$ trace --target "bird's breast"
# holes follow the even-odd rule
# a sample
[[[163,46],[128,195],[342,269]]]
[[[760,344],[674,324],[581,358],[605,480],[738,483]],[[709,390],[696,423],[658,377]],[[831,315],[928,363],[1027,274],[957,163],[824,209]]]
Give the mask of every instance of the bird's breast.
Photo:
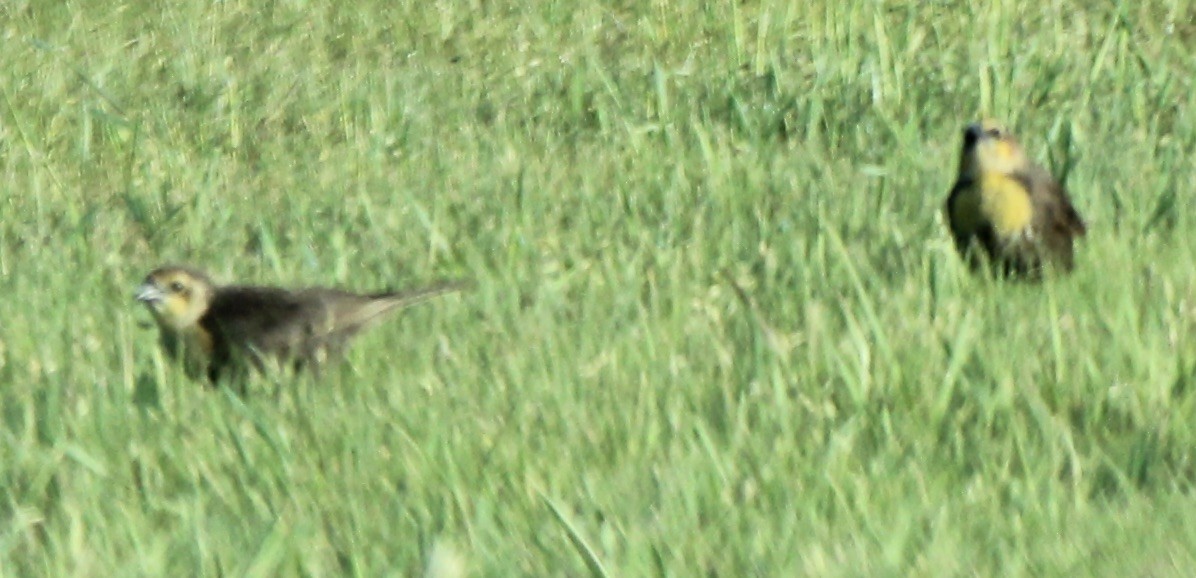
[[[213,336],[198,324],[177,333],[181,343],[184,360],[188,365],[193,365],[197,367],[206,367],[210,360],[214,347]]]
[[[1033,208],[1030,194],[1019,181],[1004,175],[985,175],[980,181],[980,193],[977,199],[979,211],[991,225],[998,237],[1007,237],[1020,234],[1026,231],[1032,222]]]
[[[181,329],[164,325],[160,326],[161,342],[168,355],[182,363],[187,374],[193,377],[199,377],[206,373],[211,362],[214,345],[214,337],[197,324]]]

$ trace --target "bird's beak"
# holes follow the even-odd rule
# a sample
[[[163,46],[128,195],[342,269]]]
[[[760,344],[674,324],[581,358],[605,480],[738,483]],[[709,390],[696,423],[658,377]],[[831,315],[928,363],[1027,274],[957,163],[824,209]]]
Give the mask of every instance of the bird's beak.
[[[964,137],[966,143],[970,145],[976,143],[984,136],[985,131],[981,123],[974,123],[966,126]]]
[[[162,290],[152,283],[147,282],[138,286],[134,295],[136,300],[148,304],[155,304],[161,302],[165,299],[165,294]]]

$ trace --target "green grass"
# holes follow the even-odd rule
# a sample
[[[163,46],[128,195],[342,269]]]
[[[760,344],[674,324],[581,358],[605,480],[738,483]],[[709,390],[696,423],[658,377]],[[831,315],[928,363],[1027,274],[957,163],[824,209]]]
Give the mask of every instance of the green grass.
[[[450,575],[458,563],[472,576],[1188,576],[1196,563],[1196,258],[1187,231],[1196,221],[1186,188],[1194,181],[1196,4],[1182,0],[1095,3],[813,2],[381,2],[8,2],[0,7],[0,555],[1,576]],[[477,280],[475,291],[414,308],[362,338],[339,369],[243,397],[200,387],[164,358],[130,291],[148,270],[163,261],[191,262],[224,281],[376,289],[456,276]],[[1067,185],[1090,226],[1075,275],[1030,286],[971,277],[953,253],[938,211],[954,176],[960,128],[982,115],[1005,119],[1037,160],[1074,163]]]

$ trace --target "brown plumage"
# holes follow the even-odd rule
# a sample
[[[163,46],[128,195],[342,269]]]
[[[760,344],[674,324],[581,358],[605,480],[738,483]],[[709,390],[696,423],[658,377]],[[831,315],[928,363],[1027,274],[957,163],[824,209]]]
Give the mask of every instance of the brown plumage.
[[[1086,234],[1086,226],[1060,184],[1048,171],[1027,158],[1023,149],[1009,133],[991,121],[969,125],[964,132],[958,178],[946,202],[945,212],[956,247],[974,269],[986,263],[999,274],[1037,279],[1046,265],[1068,272],[1074,267],[1074,239]]]
[[[419,289],[362,294],[327,288],[286,289],[274,287],[216,285],[202,272],[185,266],[164,266],[152,271],[138,288],[135,298],[147,306],[159,327],[162,344],[170,355],[181,361],[189,376],[206,377],[214,383],[232,373],[240,373],[251,367],[262,368],[269,364],[293,365],[296,369],[311,365],[318,366],[343,351],[352,337],[380,320],[385,314],[445,293],[463,289],[468,285],[461,282],[443,282]]]

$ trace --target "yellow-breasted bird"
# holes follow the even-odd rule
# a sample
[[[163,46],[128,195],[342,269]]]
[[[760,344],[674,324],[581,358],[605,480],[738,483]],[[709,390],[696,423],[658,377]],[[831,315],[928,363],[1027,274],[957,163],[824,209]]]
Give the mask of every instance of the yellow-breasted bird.
[[[1065,190],[1049,172],[1029,159],[1022,148],[1006,130],[991,121],[968,125],[964,132],[958,178],[946,202],[945,212],[956,247],[974,269],[987,262],[997,274],[1038,279],[1045,265],[1069,272],[1074,266],[1073,240],[1086,234],[1085,224],[1071,203]]]
[[[163,266],[152,271],[137,289],[135,298],[147,306],[160,330],[161,341],[168,354],[182,362],[187,373],[194,378],[206,376],[213,384],[230,373],[239,374],[251,367],[262,368],[269,363],[291,364],[297,369],[307,366],[318,366],[334,355],[340,354],[353,336],[380,320],[385,314],[442,294],[467,288],[464,282],[442,282],[419,289],[362,294],[327,288],[286,289],[274,287],[216,285],[204,272],[186,266]]]

